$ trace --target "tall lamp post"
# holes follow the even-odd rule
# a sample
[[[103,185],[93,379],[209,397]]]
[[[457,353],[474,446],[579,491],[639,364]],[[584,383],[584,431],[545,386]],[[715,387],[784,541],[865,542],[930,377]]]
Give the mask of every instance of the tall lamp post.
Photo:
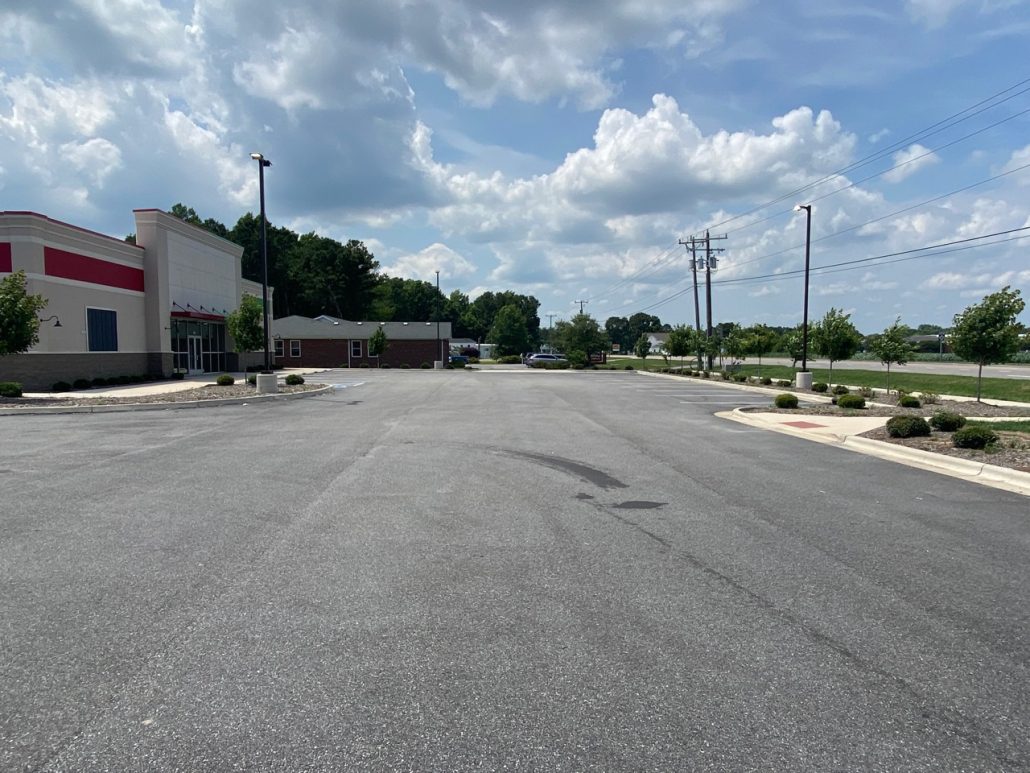
[[[439,296],[439,282],[440,270],[435,270],[437,296],[434,305],[436,309],[436,351],[439,358],[441,368],[445,366],[442,350],[440,332],[440,319]]]
[[[262,255],[263,268],[262,291],[263,315],[264,359],[264,368],[265,372],[271,372],[272,368],[269,346],[268,282],[267,224],[265,207],[264,169],[272,164],[260,153],[250,153],[252,159],[258,161],[259,173]]]
[[[794,212],[806,211],[806,228],[803,313],[803,331],[802,370],[796,375],[796,385],[800,388],[811,388],[812,377],[807,368],[808,336],[809,279],[810,261],[811,225],[812,205],[797,204],[794,208]]]

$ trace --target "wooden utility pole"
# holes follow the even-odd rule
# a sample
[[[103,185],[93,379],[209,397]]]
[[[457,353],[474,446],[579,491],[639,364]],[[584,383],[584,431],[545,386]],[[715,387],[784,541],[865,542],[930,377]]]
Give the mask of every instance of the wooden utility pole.
[[[706,318],[707,323],[706,332],[706,340],[710,343],[713,334],[712,319],[711,274],[713,270],[717,270],[718,259],[712,253],[724,252],[722,248],[712,249],[711,240],[724,240],[729,238],[725,235],[712,237],[706,229],[705,236],[705,241],[706,303]],[[707,368],[710,372],[713,368],[714,362],[714,355],[708,346]]]
[[[693,278],[693,291],[695,310],[695,330],[697,334],[696,338],[698,345],[698,367],[701,368],[703,355],[700,339],[700,319],[698,290],[697,271],[698,263],[696,255],[696,250],[697,244],[694,236],[691,236],[689,242],[680,240],[679,243],[689,249],[691,254],[691,260],[690,264]]]

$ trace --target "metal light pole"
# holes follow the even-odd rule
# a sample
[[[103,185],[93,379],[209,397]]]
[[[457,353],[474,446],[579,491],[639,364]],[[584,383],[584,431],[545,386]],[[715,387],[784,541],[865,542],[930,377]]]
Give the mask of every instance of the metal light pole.
[[[259,178],[262,250],[263,271],[262,288],[263,319],[264,357],[264,368],[265,372],[271,372],[272,368],[269,346],[268,282],[267,228],[265,209],[264,168],[272,165],[261,153],[251,153],[251,158],[257,161],[259,166]]]
[[[805,255],[804,287],[803,332],[802,372],[807,372],[808,328],[809,286],[810,253],[811,231],[811,205],[798,204],[794,208],[794,212],[806,211],[806,232]]]
[[[439,297],[439,280],[440,270],[435,270],[437,296],[434,305],[436,309],[436,338],[437,336],[436,348],[437,354],[440,359],[441,367],[445,366],[442,349],[440,334],[440,320]]]

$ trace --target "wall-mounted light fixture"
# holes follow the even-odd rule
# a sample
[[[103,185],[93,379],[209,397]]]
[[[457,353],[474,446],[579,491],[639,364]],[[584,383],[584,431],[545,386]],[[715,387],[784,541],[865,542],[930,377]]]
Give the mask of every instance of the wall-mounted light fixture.
[[[40,318],[38,321],[41,323],[45,323],[50,321],[54,321],[54,327],[57,328],[63,327],[57,315],[52,315],[46,318]]]

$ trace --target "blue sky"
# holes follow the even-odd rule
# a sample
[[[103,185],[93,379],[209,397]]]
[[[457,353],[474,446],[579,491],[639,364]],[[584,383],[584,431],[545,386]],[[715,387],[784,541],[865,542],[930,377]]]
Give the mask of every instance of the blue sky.
[[[687,253],[677,242],[706,229],[728,234],[713,285],[714,320],[793,326],[801,317],[804,219],[791,205],[813,202],[810,317],[836,306],[850,312],[861,330],[874,333],[893,322],[948,324],[955,313],[1004,285],[1030,289],[1030,237],[1030,230],[990,236],[1030,226],[1030,35],[1030,4],[1019,0],[908,0],[904,2],[748,2],[744,0],[520,0],[297,0],[261,11],[243,0],[56,0],[46,3],[0,0],[0,209],[34,211],[119,237],[133,230],[132,209],[185,203],[228,224],[257,207],[257,170],[248,153],[259,150],[274,162],[266,177],[268,217],[276,224],[367,243],[388,273],[431,280],[440,269],[442,290],[520,290],[541,299],[541,313],[568,319],[581,299],[598,319],[645,310],[671,323],[693,322]],[[926,137],[918,133],[993,96],[981,112]],[[962,252],[910,251],[965,239]]]

